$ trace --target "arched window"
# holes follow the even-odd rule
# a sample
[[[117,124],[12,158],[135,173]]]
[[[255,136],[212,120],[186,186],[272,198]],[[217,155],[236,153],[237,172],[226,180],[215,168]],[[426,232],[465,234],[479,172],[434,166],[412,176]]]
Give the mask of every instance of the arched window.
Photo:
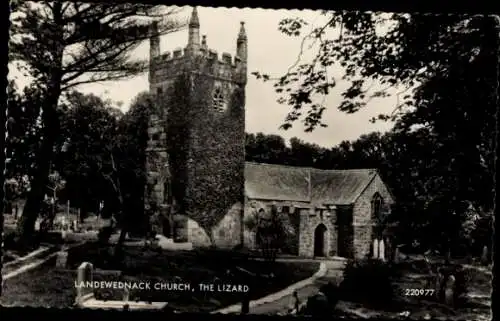
[[[381,214],[383,206],[383,199],[379,193],[375,193],[373,197],[372,198],[371,205],[371,209],[372,219],[379,219],[381,216]]]
[[[224,96],[224,94],[221,88],[220,87],[216,87],[213,94],[213,106],[214,110],[221,112],[223,112],[226,108],[226,100]]]

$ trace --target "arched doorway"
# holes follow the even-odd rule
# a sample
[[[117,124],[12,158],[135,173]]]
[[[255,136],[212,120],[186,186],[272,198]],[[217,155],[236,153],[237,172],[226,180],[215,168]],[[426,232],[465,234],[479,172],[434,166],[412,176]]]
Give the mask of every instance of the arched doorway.
[[[314,256],[317,257],[325,257],[326,255],[326,241],[327,229],[325,225],[323,224],[319,224],[316,228],[314,232]]]

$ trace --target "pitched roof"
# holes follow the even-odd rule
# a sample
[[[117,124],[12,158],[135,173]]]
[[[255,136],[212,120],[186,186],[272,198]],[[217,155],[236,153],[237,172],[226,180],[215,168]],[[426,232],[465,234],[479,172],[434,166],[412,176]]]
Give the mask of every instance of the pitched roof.
[[[246,162],[245,167],[245,193],[248,198],[255,199],[283,201],[297,201],[323,204],[346,205],[353,204],[358,197],[377,174],[375,169],[326,170],[315,169],[310,168]]]

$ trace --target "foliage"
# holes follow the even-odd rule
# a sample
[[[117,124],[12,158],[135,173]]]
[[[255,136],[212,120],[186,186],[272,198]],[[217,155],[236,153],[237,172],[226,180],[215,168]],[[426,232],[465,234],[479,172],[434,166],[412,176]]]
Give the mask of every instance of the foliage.
[[[148,127],[149,117],[153,110],[154,106],[154,99],[147,93],[140,93],[133,101],[129,110],[119,121],[120,135],[120,147],[119,157],[121,165],[120,177],[122,185],[122,192],[124,196],[124,214],[128,219],[125,221],[129,222],[128,231],[142,234],[147,230],[148,220],[144,211],[144,200],[146,181],[145,165],[146,159],[146,149],[148,137]]]
[[[339,287],[340,300],[360,300],[364,303],[368,303],[381,306],[388,306],[394,298],[396,294],[392,283],[392,279],[395,275],[395,271],[386,263],[378,260],[366,259],[359,261],[350,261],[346,266],[344,272],[344,277]]]
[[[54,153],[54,148],[60,132],[60,123],[58,107],[62,93],[80,84],[119,79],[142,72],[145,66],[144,62],[131,60],[128,53],[151,34],[151,20],[169,16],[173,11],[159,12],[154,5],[125,3],[121,4],[87,3],[63,1],[22,1],[15,6],[12,14],[9,61],[33,80],[31,85],[42,93],[40,102],[42,129],[39,133],[42,138],[40,145],[34,152],[36,156],[35,165],[36,169],[31,182],[31,186],[21,220],[18,225],[20,235],[27,243],[34,229],[34,224],[40,208]],[[163,19],[163,32],[177,31],[182,25],[170,19]]]
[[[257,220],[256,227],[256,242],[261,251],[263,256],[266,260],[273,261],[275,260],[279,250],[282,248],[285,243],[285,239],[286,233],[283,221],[279,216],[276,205],[272,205],[268,212],[264,211],[257,213],[256,220]]]
[[[179,211],[196,220],[205,230],[210,231],[235,203],[243,204],[244,161],[244,152],[243,148],[244,140],[244,92],[242,88],[237,87],[229,93],[228,109],[224,112],[214,111],[210,104],[214,83],[207,80],[205,75],[192,75],[178,78],[175,84],[166,89],[164,99],[161,99],[161,107],[168,112],[166,128],[167,132],[167,148],[171,162],[172,184],[173,198],[179,202]]]
[[[273,82],[281,103],[289,105],[291,109],[281,128],[288,129],[295,121],[302,120],[307,132],[326,125],[322,116],[327,107],[321,102],[340,81],[329,74],[333,65],[340,66],[343,71],[342,80],[351,84],[343,93],[338,109],[351,114],[367,106],[373,98],[395,95],[397,103],[391,115],[378,115],[377,119],[394,121],[394,129],[385,134],[374,133],[362,136],[353,142],[344,142],[331,149],[309,145],[293,164],[323,168],[378,168],[383,178],[396,196],[397,204],[392,219],[399,222],[399,241],[403,243],[420,243],[423,249],[435,248],[443,254],[463,254],[466,248],[474,247],[469,240],[474,233],[469,228],[471,207],[481,218],[492,211],[495,172],[494,157],[497,100],[498,64],[498,33],[495,18],[478,15],[450,15],[366,13],[362,12],[322,12],[325,23],[313,27],[312,33],[302,34],[307,22],[295,19],[284,19],[278,28],[286,35],[303,37],[303,45],[312,42],[318,50],[312,61],[304,61],[300,51],[298,61],[283,76],[275,78],[258,72],[254,73],[257,78]],[[481,236],[475,235],[483,244],[492,235],[483,228]],[[279,163],[288,165],[293,155],[286,155]]]
[[[327,106],[321,98],[330,94],[332,88],[343,80],[351,85],[344,91],[338,109],[348,113],[353,113],[364,107],[374,98],[386,97],[396,90],[398,102],[392,115],[380,115],[379,119],[397,119],[407,111],[414,101],[410,91],[436,76],[448,75],[451,66],[463,64],[475,59],[483,49],[488,48],[494,28],[495,21],[490,17],[458,14],[450,15],[433,15],[421,13],[401,14],[344,11],[336,12],[322,11],[323,21],[319,26],[312,26],[312,31],[307,34],[304,30],[308,23],[300,18],[285,19],[280,22],[279,29],[283,34],[290,36],[302,36],[303,40],[297,63],[291,66],[286,73],[279,77],[275,77],[259,72],[252,73],[258,78],[267,81],[272,81],[279,96],[278,102],[289,105],[292,110],[286,117],[283,128],[287,129],[297,120],[303,120],[307,132],[319,126],[327,126],[321,119]],[[306,43],[310,44],[316,51],[311,61],[304,61],[302,57]],[[330,73],[333,65],[340,66],[345,72],[340,80]]]
[[[61,129],[64,134],[63,150],[55,160],[61,168],[68,183],[66,190],[66,195],[73,205],[82,209],[82,219],[86,217],[86,213],[90,210],[97,212],[98,203],[104,200],[103,216],[105,217],[118,210],[118,194],[116,183],[119,168],[115,160],[120,141],[117,138],[119,134],[118,120],[112,111],[111,103],[107,102],[92,94],[86,95],[76,92],[72,92],[67,95],[68,111],[61,120]]]
[[[20,92],[15,84],[12,80],[8,85],[7,90],[7,110],[8,120],[7,124],[6,153],[6,178],[7,182],[6,197],[9,201],[24,197],[29,190],[29,186],[34,174],[34,169],[32,165],[35,161],[35,150],[39,147],[40,141],[39,137],[41,128],[40,115],[40,103],[42,99],[41,92],[35,88],[29,87]]]

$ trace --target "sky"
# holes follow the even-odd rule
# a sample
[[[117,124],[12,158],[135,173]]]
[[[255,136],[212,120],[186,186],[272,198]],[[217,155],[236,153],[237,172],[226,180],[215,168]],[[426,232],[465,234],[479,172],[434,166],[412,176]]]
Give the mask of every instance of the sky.
[[[325,102],[328,110],[324,113],[324,120],[329,127],[318,128],[311,133],[306,133],[302,124],[298,122],[294,124],[293,128],[286,131],[279,129],[289,109],[286,105],[282,105],[276,102],[277,96],[271,82],[265,83],[250,74],[255,71],[276,76],[282,75],[298,60],[302,37],[289,37],[278,31],[278,24],[281,19],[289,17],[300,17],[309,22],[308,28],[321,23],[325,18],[319,11],[221,8],[197,7],[200,21],[200,34],[207,36],[207,46],[220,54],[227,52],[234,56],[236,51],[236,40],[241,21],[244,21],[248,39],[248,82],[246,88],[246,131],[250,133],[262,132],[266,134],[277,134],[288,140],[293,137],[297,137],[305,141],[327,147],[332,147],[344,140],[354,140],[363,134],[375,131],[385,131],[390,129],[391,123],[378,122],[373,124],[368,120],[381,113],[391,112],[396,104],[396,97],[372,99],[367,107],[354,114],[348,114],[338,111],[336,108],[341,100],[341,92],[348,84],[340,82],[328,96]],[[122,102],[121,109],[126,112],[134,98],[140,93],[148,90],[148,75],[144,74],[130,79],[97,84],[83,85],[77,88],[80,92],[96,94],[104,98]],[[176,33],[163,35],[160,42],[162,53],[186,46],[188,30],[183,30]],[[149,54],[149,41],[145,41],[130,55],[134,58],[146,59]],[[179,14],[179,19],[187,20],[191,14],[192,7],[183,7]],[[308,62],[315,54],[314,48],[305,51],[301,57],[301,62]],[[343,70],[335,66],[330,73],[338,78],[342,77]],[[23,82],[22,77],[14,70],[11,75],[17,76],[17,82]]]

